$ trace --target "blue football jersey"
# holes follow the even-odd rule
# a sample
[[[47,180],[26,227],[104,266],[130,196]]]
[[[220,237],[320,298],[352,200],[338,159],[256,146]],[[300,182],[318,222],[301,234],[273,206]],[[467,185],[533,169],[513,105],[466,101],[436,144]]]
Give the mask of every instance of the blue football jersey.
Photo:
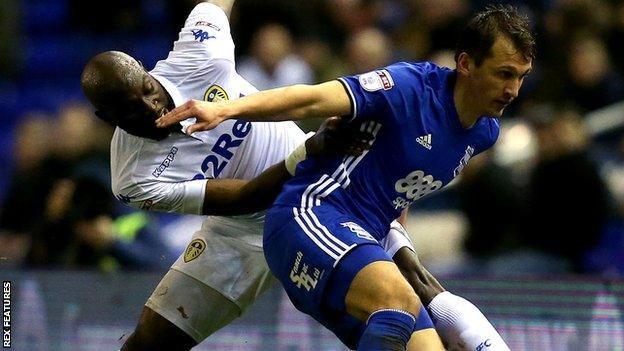
[[[321,204],[333,205],[338,211],[352,214],[361,220],[367,230],[379,241],[387,234],[391,221],[395,219],[413,202],[445,186],[461,173],[471,157],[491,147],[499,136],[499,126],[496,118],[482,117],[470,128],[462,128],[453,100],[453,88],[456,75],[455,71],[427,62],[417,63],[400,62],[366,74],[340,78],[352,101],[352,123],[358,123],[361,129],[371,131],[375,136],[371,149],[358,157],[312,157],[300,163],[297,168],[295,177],[286,183],[274,205],[292,207],[295,215]]]

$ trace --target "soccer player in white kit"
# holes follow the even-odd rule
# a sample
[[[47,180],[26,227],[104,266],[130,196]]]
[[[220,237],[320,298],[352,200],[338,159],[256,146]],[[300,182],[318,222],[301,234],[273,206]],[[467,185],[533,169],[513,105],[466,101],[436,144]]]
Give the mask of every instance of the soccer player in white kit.
[[[227,17],[234,0],[212,0],[198,4],[189,15],[167,59],[158,62],[149,74],[132,58],[122,53],[110,52],[98,55],[88,63],[82,77],[82,85],[86,95],[96,108],[96,115],[117,127],[111,143],[111,167],[113,193],[121,201],[136,208],[192,214],[233,215],[262,209],[270,204],[271,196],[260,199],[251,191],[234,198],[232,194],[243,182],[226,178],[250,179],[284,158],[306,138],[293,122],[271,123],[226,122],[211,131],[188,134],[183,133],[195,120],[190,119],[166,130],[155,128],[153,120],[190,99],[209,101],[233,99],[258,91],[235,72],[234,48]],[[136,330],[127,340],[123,350],[153,349],[189,349],[242,314],[273,281],[261,251],[263,216],[257,213],[232,217],[207,217],[184,252],[173,265],[147,301]],[[419,263],[402,227],[396,222],[386,244],[386,250],[393,256],[425,303],[444,294],[437,294],[444,290]]]

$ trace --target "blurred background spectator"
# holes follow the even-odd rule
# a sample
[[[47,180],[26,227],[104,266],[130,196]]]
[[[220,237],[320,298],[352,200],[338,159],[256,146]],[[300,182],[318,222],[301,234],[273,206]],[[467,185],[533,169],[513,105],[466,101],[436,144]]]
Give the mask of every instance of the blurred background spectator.
[[[538,1],[509,0],[532,20],[539,44],[538,58],[519,98],[502,119],[501,137],[493,151],[474,159],[452,188],[426,199],[413,208],[409,224],[421,257],[434,271],[507,274],[590,273],[624,275],[624,83],[621,65],[624,60],[624,1],[568,0]],[[5,0],[0,2],[0,139],[0,265],[39,267],[87,267],[103,269],[166,269],[186,242],[181,233],[192,233],[199,219],[130,211],[111,198],[109,189],[108,146],[111,129],[94,118],[79,89],[79,74],[88,58],[104,50],[124,50],[142,61],[149,70],[166,55],[194,1],[153,0],[88,3],[72,0]],[[397,60],[431,60],[452,69],[455,35],[468,16],[490,2],[485,0],[237,0],[231,19],[239,72],[260,89],[298,83],[315,83],[347,74],[369,71]]]
[[[588,146],[588,137],[577,111],[570,109],[555,109],[536,111],[533,116],[533,123],[537,137],[538,150],[536,164],[529,176],[529,181],[526,193],[528,197],[528,213],[522,229],[522,242],[544,254],[552,255],[567,263],[574,272],[580,272],[584,269],[582,260],[584,253],[593,248],[600,239],[607,221],[611,214],[611,202],[604,182],[601,177],[599,169]]]
[[[282,86],[295,84],[299,83],[310,84],[314,81],[312,70],[305,61],[293,52],[293,48],[292,37],[290,33],[284,26],[274,23],[270,23],[260,28],[255,34],[253,38],[250,51],[251,55],[240,60],[238,66],[238,72],[257,88],[260,90],[264,90]]]

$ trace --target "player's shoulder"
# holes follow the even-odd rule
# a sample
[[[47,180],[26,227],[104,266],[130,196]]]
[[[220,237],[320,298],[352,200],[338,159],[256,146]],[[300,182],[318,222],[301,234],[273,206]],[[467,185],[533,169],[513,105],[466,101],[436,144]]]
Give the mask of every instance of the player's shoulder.
[[[500,131],[500,127],[499,120],[496,118],[487,118],[488,128],[491,138],[492,136],[493,141],[497,141]]]
[[[158,142],[145,138],[133,135],[117,127],[112,137],[110,147],[110,157],[111,165],[120,173],[135,172],[136,168],[141,166],[149,161],[144,157],[147,155],[164,153],[168,148],[170,143],[165,140]]]
[[[395,82],[403,82],[403,84],[408,84],[412,86],[419,87],[429,86],[435,90],[438,90],[445,86],[450,76],[452,76],[454,71],[448,68],[439,66],[432,62],[425,61],[421,62],[415,62],[403,61],[389,65],[385,69]]]
[[[110,153],[111,179],[112,190],[115,195],[124,194],[125,197],[131,194],[134,196],[147,193],[147,189],[161,183],[161,181],[152,177],[155,167],[154,160],[168,160],[173,159],[178,151],[179,146],[169,137],[158,142],[148,139],[135,136],[126,132],[117,127],[111,141]]]
[[[112,136],[111,141],[111,147],[116,148],[123,149],[119,151],[121,151],[125,148],[129,147],[130,148],[135,148],[139,145],[142,145],[146,138],[135,136],[125,131],[119,127],[116,127]]]
[[[450,69],[436,65],[435,63],[427,61],[418,62],[408,61],[400,61],[387,66],[388,70],[396,74],[416,76],[442,75],[450,71]]]
[[[480,130],[481,130],[482,138],[484,145],[484,149],[487,149],[493,145],[497,140],[499,136],[500,132],[500,127],[498,118],[483,117],[478,121]]]

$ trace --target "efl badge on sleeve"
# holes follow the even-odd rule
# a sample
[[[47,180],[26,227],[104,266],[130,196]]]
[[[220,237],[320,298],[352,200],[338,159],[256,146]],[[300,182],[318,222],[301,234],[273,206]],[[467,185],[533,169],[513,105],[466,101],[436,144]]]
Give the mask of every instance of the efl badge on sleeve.
[[[200,255],[202,254],[206,247],[206,245],[204,241],[200,239],[193,239],[195,240],[191,241],[185,251],[184,256],[183,258],[185,263],[187,263],[195,259]]]
[[[388,90],[394,86],[394,82],[392,77],[387,70],[377,70],[360,75],[359,78],[360,85],[366,90],[370,92],[377,91],[381,89]]]

